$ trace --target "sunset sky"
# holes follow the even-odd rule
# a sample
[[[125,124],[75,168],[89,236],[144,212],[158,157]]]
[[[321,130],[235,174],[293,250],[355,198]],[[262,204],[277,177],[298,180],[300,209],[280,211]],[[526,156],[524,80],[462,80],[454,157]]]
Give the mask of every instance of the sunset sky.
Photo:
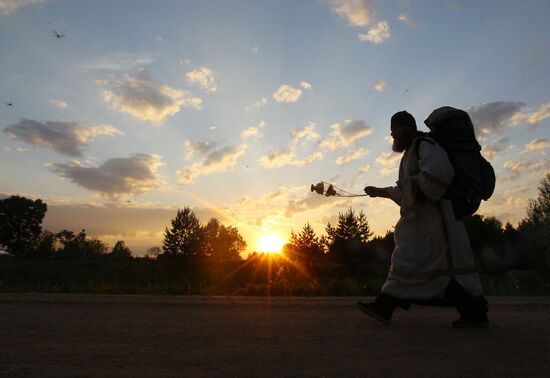
[[[384,234],[398,220],[398,209],[390,200],[361,198],[326,198],[310,192],[310,184],[325,180],[359,194],[365,185],[387,186],[395,184],[400,155],[391,153],[389,119],[394,112],[406,109],[415,116],[420,129],[426,131],[422,121],[437,107],[448,105],[469,111],[485,156],[494,164],[498,180],[495,194],[479,211],[515,224],[524,217],[528,198],[536,197],[538,183],[550,168],[550,33],[548,27],[550,1],[398,1],[327,1],[124,1],[0,0],[0,150],[0,196],[18,195],[42,199],[49,205],[43,228],[56,232],[64,228],[88,233],[111,244],[121,239],[138,255],[150,246],[162,246],[162,232],[178,209],[189,205],[203,222],[215,216],[224,224],[238,227],[253,252],[262,236],[272,233],[286,241],[291,229],[300,230],[308,220],[319,234],[349,206],[364,211],[375,234]]]

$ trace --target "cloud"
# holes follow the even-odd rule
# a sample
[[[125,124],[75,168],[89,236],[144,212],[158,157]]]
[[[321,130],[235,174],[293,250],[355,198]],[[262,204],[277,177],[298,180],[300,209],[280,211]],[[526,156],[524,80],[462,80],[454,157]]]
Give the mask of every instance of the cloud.
[[[76,65],[76,69],[88,71],[90,70],[94,71],[98,70],[103,71],[128,71],[140,67],[149,65],[155,62],[156,56],[149,52],[130,53],[122,52],[111,52],[103,55],[98,55],[88,56],[83,62]]]
[[[518,112],[511,117],[511,122],[513,126],[517,125],[522,124],[536,125],[545,119],[550,117],[550,103],[546,103],[539,106],[538,110],[531,112],[532,113],[526,112]]]
[[[504,167],[508,170],[512,172],[512,176],[502,178],[500,181],[504,182],[519,179],[522,173],[531,172],[548,172],[550,169],[550,159],[541,159],[535,162],[531,161],[524,160],[514,161],[510,160],[505,162]]]
[[[241,138],[243,139],[247,139],[251,137],[260,138],[264,135],[261,134],[261,129],[265,128],[266,124],[265,121],[262,120],[258,126],[254,127],[250,127],[246,129],[241,132]]]
[[[350,151],[345,155],[341,156],[336,159],[335,163],[340,166],[351,162],[359,159],[364,156],[369,152],[363,148],[354,151]]]
[[[121,79],[112,80],[111,82],[105,83],[110,89],[103,91],[103,100],[111,104],[113,109],[129,114],[137,119],[144,121],[152,121],[156,126],[160,125],[169,117],[179,112],[182,107],[192,107],[197,110],[200,110],[202,105],[202,99],[198,97],[193,97],[189,92],[180,90],[164,85],[158,85],[152,82],[147,72],[141,71],[138,77],[133,77],[126,75]]]
[[[310,121],[307,125],[302,128],[296,129],[292,128],[290,131],[291,141],[293,145],[297,144],[300,139],[304,139],[307,141],[311,141],[319,139],[319,134],[315,130],[316,124]]]
[[[550,142],[549,140],[544,138],[539,138],[541,139],[537,139],[533,140],[525,146],[526,150],[530,152],[543,150],[549,148],[550,148]]]
[[[310,90],[312,89],[312,85],[310,83],[303,81],[299,83],[301,84],[300,85],[303,89]]]
[[[379,92],[383,92],[386,88],[386,82],[382,80],[380,80],[373,83],[372,88],[377,91]]]
[[[333,0],[331,3],[331,9],[341,17],[347,20],[350,25],[357,27],[366,27],[371,23],[372,19],[373,8],[371,1],[363,0]]]
[[[14,11],[20,7],[38,3],[42,3],[46,1],[47,0],[0,0],[0,12],[5,13],[3,14],[8,14]]]
[[[364,42],[370,42],[374,44],[380,44],[386,40],[390,37],[389,28],[387,21],[381,21],[374,26],[370,28],[366,34],[358,34],[359,41]]]
[[[253,109],[255,109],[257,110],[266,105],[268,101],[266,97],[262,97],[264,98],[259,99],[255,104],[249,107],[246,107],[245,110],[247,112]]]
[[[285,149],[278,150],[263,156],[259,160],[261,165],[266,168],[273,169],[281,167],[286,165],[290,165],[300,167],[311,163],[314,161],[323,159],[322,153],[317,151],[307,156],[303,159],[295,159],[295,151],[291,148],[283,148]]]
[[[221,172],[233,170],[239,157],[245,153],[247,149],[247,145],[243,144],[235,147],[225,147],[209,153],[204,159],[199,162],[195,163],[190,166],[177,171],[176,174],[180,183],[185,184],[191,183],[198,177],[202,175],[207,175],[214,172]]]
[[[501,101],[497,102],[483,103],[479,105],[475,105],[467,110],[478,133],[487,134],[494,132],[502,132],[511,124],[512,117],[525,107],[525,104],[521,102],[506,102]]]
[[[420,25],[407,14],[405,13],[403,13],[398,16],[398,20],[408,25],[409,26],[414,28],[419,26]]]
[[[143,194],[148,192],[161,184],[160,179],[157,173],[157,169],[163,165],[160,155],[136,154],[129,158],[114,158],[106,160],[100,167],[86,167],[74,162],[69,164],[57,163],[51,163],[47,165],[57,174],[61,177],[66,178],[80,186],[92,191],[98,192],[105,195],[116,196],[122,194]]]
[[[24,141],[36,147],[50,148],[60,153],[71,156],[78,157],[83,156],[83,150],[94,137],[104,135],[111,136],[124,134],[112,126],[106,124],[98,125],[90,125],[74,122],[40,122],[33,120],[23,119],[17,123],[6,127],[5,126],[4,131],[10,138]]]
[[[197,69],[186,73],[186,80],[192,84],[198,85],[202,89],[206,90],[208,92],[216,92],[217,88],[214,76],[214,72],[210,68],[206,67],[201,67]]]
[[[383,176],[387,176],[396,171],[397,171],[398,165],[401,158],[401,154],[396,153],[392,152],[386,152],[378,156],[376,160],[377,163],[383,167],[380,170],[380,174]]]
[[[68,106],[67,102],[63,101],[64,100],[54,99],[50,99],[49,102],[55,106],[60,109],[66,109]]]
[[[216,146],[217,142],[205,140],[202,140],[197,142],[193,142],[190,140],[185,140],[184,145],[186,153],[186,160],[191,160],[196,153],[204,155],[208,153]]]
[[[273,92],[273,97],[277,103],[282,103],[280,102],[289,103],[294,103],[298,101],[302,94],[302,90],[298,89],[286,84],[280,86],[278,90],[274,94]]]
[[[488,160],[493,161],[496,156],[507,148],[510,140],[509,138],[501,138],[496,141],[492,143],[489,145],[485,145],[483,146],[481,151],[484,157],[486,157]]]
[[[367,173],[370,168],[370,165],[368,164],[366,164],[360,168],[359,171],[360,174]]]
[[[336,123],[330,126],[333,130],[326,139],[320,142],[319,146],[324,149],[328,149],[332,151],[343,147],[347,147],[357,140],[369,135],[373,132],[372,127],[368,126],[361,120],[347,120],[342,123]]]

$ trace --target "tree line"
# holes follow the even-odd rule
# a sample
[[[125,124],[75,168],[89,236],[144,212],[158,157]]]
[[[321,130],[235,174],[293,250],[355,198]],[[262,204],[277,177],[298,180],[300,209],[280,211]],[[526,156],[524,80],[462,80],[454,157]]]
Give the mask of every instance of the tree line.
[[[465,219],[465,225],[470,237],[471,245],[481,271],[492,272],[514,269],[542,269],[550,273],[550,174],[546,174],[541,182],[538,197],[529,201],[525,217],[516,228],[493,217],[486,217],[477,214]],[[123,241],[118,241],[110,251],[108,245],[95,237],[89,237],[84,230],[77,233],[67,230],[54,233],[42,230],[41,224],[48,207],[41,199],[33,200],[17,196],[0,200],[0,246],[13,256],[39,258],[85,258],[106,257],[118,259],[132,258],[132,253]],[[308,222],[299,232],[291,231],[289,242],[283,247],[284,257],[312,270],[323,264],[332,263],[353,268],[359,266],[381,266],[381,271],[387,268],[394,245],[392,231],[388,231],[384,236],[373,237],[366,215],[361,211],[357,212],[350,208],[339,214],[336,224],[326,224],[324,235],[317,235]],[[148,250],[146,256],[162,258],[206,259],[213,261],[240,261],[247,244],[236,227],[223,225],[218,219],[212,218],[203,225],[190,208],[178,209],[176,216],[165,230],[162,248],[153,247]],[[258,258],[262,255],[254,252],[248,259]]]

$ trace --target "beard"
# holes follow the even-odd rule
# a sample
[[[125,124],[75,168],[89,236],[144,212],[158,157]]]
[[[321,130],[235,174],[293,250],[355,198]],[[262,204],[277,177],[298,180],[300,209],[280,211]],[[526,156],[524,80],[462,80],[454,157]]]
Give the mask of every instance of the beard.
[[[392,151],[397,152],[402,152],[406,150],[410,146],[412,142],[412,138],[406,137],[401,137],[399,138],[394,138],[392,145]]]

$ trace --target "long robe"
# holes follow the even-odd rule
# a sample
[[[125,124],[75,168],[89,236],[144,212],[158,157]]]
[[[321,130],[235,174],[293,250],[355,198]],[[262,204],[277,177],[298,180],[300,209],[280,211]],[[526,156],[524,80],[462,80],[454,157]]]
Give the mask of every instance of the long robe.
[[[444,149],[428,138],[418,137],[405,152],[401,160],[397,185],[388,189],[394,194],[393,198],[400,198],[401,216],[395,227],[395,247],[391,259],[391,265],[386,282],[382,288],[382,293],[405,299],[425,299],[442,298],[452,276],[470,294],[477,297],[483,294],[468,236],[463,223],[455,219],[451,201],[442,198],[454,174],[453,168]]]

